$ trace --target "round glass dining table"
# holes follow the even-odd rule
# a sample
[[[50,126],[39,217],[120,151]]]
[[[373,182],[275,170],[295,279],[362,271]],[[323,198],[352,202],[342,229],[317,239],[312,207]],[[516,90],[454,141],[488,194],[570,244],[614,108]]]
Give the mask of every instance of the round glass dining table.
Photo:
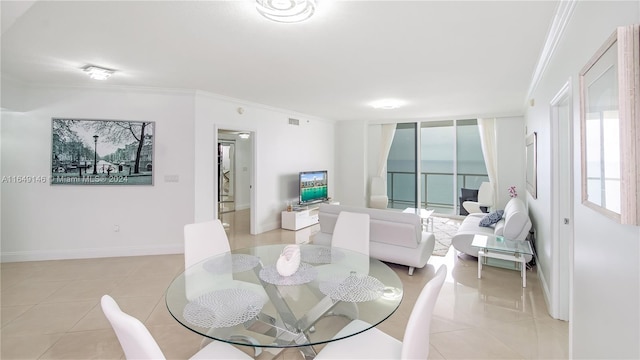
[[[403,295],[402,282],[394,271],[384,263],[360,253],[340,248],[315,245],[299,245],[300,265],[292,275],[284,276],[280,275],[277,264],[286,244],[276,244],[240,249],[208,258],[188,268],[171,283],[166,292],[166,305],[171,315],[185,327],[205,337],[237,345],[252,346],[256,348],[278,348],[299,347],[305,356],[311,358],[316,354],[311,346],[341,340],[334,335],[351,320],[359,319],[375,327],[393,314],[401,302]],[[355,334],[346,334],[342,338],[349,337]]]

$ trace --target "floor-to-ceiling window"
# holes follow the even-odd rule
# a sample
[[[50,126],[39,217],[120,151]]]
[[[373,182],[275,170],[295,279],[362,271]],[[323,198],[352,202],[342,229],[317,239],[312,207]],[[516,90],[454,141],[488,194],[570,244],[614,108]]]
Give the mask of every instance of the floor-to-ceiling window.
[[[456,197],[459,196],[461,188],[474,189],[478,189],[483,181],[488,183],[489,179],[483,155],[480,135],[476,118],[468,120],[456,120],[456,138],[457,176]],[[456,210],[458,214],[460,205],[459,202]]]
[[[421,206],[425,208],[437,208],[440,213],[448,213],[453,205],[453,200],[455,164],[455,132],[454,121],[421,122],[421,149],[420,153],[421,157]],[[447,209],[443,212],[441,209]]]
[[[423,208],[435,209],[440,214],[459,214],[459,198],[460,188],[478,189],[481,183],[488,180],[476,118],[469,120],[453,120],[398,124],[387,162],[387,171],[389,207],[394,208],[414,207],[417,205]],[[420,188],[415,187],[418,171],[420,175]],[[419,127],[419,139],[416,132]]]
[[[417,123],[401,123],[396,125],[396,130],[387,161],[387,191],[389,198],[388,208],[398,208],[417,207],[417,189],[416,185],[417,163],[416,144],[417,137],[416,135]]]

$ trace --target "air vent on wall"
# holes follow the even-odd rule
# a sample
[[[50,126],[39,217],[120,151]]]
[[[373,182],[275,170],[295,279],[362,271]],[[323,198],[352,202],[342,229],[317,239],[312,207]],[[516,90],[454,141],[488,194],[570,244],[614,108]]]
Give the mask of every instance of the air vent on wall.
[[[299,126],[299,119],[289,118],[289,123],[290,125],[294,125]]]

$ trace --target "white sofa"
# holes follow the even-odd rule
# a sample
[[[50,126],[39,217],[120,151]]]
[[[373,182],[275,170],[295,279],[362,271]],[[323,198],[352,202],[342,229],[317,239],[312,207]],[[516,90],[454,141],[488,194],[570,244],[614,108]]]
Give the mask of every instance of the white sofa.
[[[471,246],[472,241],[474,236],[478,234],[483,235],[498,235],[510,240],[517,240],[522,241],[526,239],[532,224],[528,215],[527,209],[523,201],[518,198],[512,198],[506,205],[504,211],[503,218],[494,225],[490,227],[480,227],[479,223],[486,214],[482,213],[472,214],[468,215],[463,221],[456,234],[452,239],[452,245],[457,251],[477,257],[479,249]],[[526,256],[527,261],[531,260],[531,256]]]
[[[421,268],[425,266],[433,251],[435,244],[435,237],[432,233],[423,231],[421,219],[417,214],[403,213],[399,211],[353,207],[339,205],[321,204],[318,209],[319,217],[320,231],[314,236],[313,243],[321,245],[330,245],[333,232],[338,215],[342,211],[365,213],[370,215],[370,256],[383,261],[409,266],[409,275],[413,274],[414,268]]]

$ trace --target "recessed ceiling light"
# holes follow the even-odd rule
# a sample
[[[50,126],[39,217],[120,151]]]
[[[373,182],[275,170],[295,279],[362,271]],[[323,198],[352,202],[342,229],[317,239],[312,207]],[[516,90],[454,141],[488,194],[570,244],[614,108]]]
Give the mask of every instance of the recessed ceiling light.
[[[373,102],[370,104],[373,108],[378,109],[383,109],[387,110],[391,109],[395,109],[399,107],[404,105],[405,103],[404,101],[395,99],[382,99]]]
[[[256,7],[258,12],[269,20],[285,23],[294,23],[306,20],[314,14],[316,5],[316,0],[256,0]]]
[[[89,76],[91,78],[97,80],[105,80],[109,78],[115,71],[115,70],[104,68],[99,67],[91,65],[86,66],[81,69],[86,72]]]

